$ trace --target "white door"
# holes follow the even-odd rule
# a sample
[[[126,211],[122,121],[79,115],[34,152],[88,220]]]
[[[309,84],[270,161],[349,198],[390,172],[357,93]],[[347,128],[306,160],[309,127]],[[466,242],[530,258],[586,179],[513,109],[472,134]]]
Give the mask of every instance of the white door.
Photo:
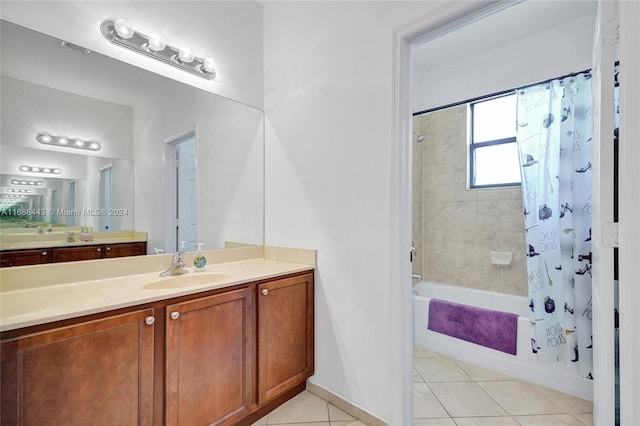
[[[593,60],[593,121],[594,125],[593,138],[593,187],[592,247],[594,265],[592,269],[593,333],[594,361],[593,371],[594,381],[594,424],[599,425],[615,425],[615,340],[614,317],[614,247],[616,243],[610,239],[608,230],[616,225],[611,225],[614,221],[614,88],[615,46],[618,42],[616,2],[599,0],[599,4]]]
[[[192,135],[187,139],[176,144],[177,164],[176,200],[177,206],[176,212],[177,236],[178,249],[181,241],[185,241],[188,252],[196,250],[197,236],[196,213],[196,149],[195,136]]]

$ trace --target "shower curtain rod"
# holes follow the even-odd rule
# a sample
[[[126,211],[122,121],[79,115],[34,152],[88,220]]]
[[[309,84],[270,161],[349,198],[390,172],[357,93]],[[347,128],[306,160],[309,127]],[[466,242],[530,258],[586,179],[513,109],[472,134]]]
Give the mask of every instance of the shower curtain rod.
[[[420,115],[441,110],[474,102],[481,100],[508,94],[523,89],[542,84],[548,83],[552,81],[566,78],[588,73],[593,70],[590,68],[585,70],[568,74],[558,77],[556,77],[529,84],[506,90],[465,100],[429,109],[413,113],[413,117]],[[617,60],[615,65],[618,65]]]

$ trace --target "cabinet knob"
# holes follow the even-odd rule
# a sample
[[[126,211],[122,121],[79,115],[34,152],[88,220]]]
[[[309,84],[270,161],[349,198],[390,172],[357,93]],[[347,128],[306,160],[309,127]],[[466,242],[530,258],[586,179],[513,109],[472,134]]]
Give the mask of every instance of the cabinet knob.
[[[97,248],[97,252],[101,252],[101,248]]]
[[[145,323],[148,325],[153,325],[155,322],[155,317],[151,316],[149,316],[145,318]]]
[[[264,296],[268,295],[269,291],[269,290],[265,288],[261,290],[261,294]]]
[[[110,245],[109,247],[108,245],[106,248],[107,251],[110,251],[111,249]]]
[[[47,251],[43,251],[41,254],[42,256],[46,256],[47,255]]]
[[[175,311],[170,314],[171,319],[176,320],[179,318],[180,314],[179,312]]]

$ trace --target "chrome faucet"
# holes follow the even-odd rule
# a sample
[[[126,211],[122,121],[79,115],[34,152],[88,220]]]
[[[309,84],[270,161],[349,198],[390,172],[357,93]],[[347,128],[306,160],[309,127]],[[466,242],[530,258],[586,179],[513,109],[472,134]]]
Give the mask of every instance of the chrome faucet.
[[[161,273],[160,276],[163,277],[169,276],[180,275],[187,273],[188,271],[183,269],[186,265],[184,258],[185,251],[182,249],[173,255],[172,262],[168,269]]]

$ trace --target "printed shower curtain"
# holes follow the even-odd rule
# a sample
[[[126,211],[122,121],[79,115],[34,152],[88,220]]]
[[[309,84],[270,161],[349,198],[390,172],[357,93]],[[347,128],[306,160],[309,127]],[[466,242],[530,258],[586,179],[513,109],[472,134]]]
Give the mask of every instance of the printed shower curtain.
[[[540,361],[556,361],[574,363],[583,377],[592,378],[591,241],[591,153],[592,121],[591,74],[588,72],[517,90],[517,143],[520,155],[526,238],[528,284],[532,323],[535,330],[531,341],[532,349]]]

